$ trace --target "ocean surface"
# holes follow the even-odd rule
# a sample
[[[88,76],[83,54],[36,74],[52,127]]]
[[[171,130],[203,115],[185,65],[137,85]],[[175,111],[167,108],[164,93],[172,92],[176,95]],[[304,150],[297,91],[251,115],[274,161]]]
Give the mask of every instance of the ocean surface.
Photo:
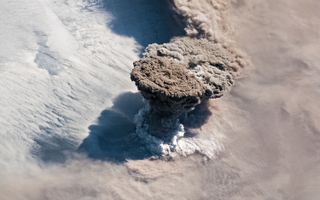
[[[199,155],[177,158],[172,161],[148,160],[148,155],[140,143],[132,134],[135,130],[134,117],[144,103],[129,76],[133,62],[139,58],[148,44],[168,42],[172,38],[183,34],[180,24],[176,22],[167,2],[158,0],[8,0],[0,0],[0,137],[0,200],[74,200],[118,199],[249,200],[318,200],[320,195],[320,57],[318,53],[320,49],[320,2],[313,0],[296,1],[290,0],[232,0],[226,19],[232,32],[231,36],[238,47],[247,54],[254,68],[246,71],[245,76],[237,81],[233,90],[222,98],[209,102],[208,120],[199,130],[205,147],[212,148],[212,140],[219,148],[214,159],[208,160]]]

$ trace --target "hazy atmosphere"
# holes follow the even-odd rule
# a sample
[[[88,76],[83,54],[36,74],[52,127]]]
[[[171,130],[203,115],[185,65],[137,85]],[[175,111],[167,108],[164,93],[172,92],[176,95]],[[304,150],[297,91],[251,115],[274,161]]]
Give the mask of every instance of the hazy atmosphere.
[[[79,200],[132,199],[231,200],[318,200],[320,196],[320,59],[320,1],[312,0],[297,1],[290,0],[87,0],[0,0],[0,96],[0,200]],[[171,80],[160,77],[160,73],[172,75],[179,80],[174,89],[165,87]],[[151,73],[154,80],[147,80],[143,73]],[[167,131],[171,133],[162,139],[159,135]],[[161,88],[154,86],[154,82],[165,86]],[[149,71],[144,68],[155,70],[158,74]]]

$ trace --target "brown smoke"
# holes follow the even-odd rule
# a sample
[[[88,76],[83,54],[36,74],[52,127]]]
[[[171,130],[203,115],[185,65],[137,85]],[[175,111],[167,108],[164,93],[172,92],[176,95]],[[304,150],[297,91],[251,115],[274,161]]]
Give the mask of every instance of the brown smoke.
[[[174,127],[178,120],[179,116],[194,109],[196,105],[207,99],[221,97],[226,91],[230,90],[241,70],[246,64],[245,60],[239,51],[237,50],[220,37],[217,36],[223,32],[222,14],[226,6],[225,4],[218,1],[201,0],[199,2],[195,0],[188,1],[178,0],[171,0],[172,7],[185,23],[186,37],[179,37],[172,39],[169,43],[161,44],[152,44],[147,47],[142,59],[134,63],[134,68],[131,74],[131,78],[136,84],[138,88],[150,104],[150,118],[151,120],[147,121],[150,130],[161,130],[159,134],[150,133],[158,136],[167,132]],[[205,12],[208,8],[216,10],[215,11]],[[166,128],[161,128],[166,124]]]

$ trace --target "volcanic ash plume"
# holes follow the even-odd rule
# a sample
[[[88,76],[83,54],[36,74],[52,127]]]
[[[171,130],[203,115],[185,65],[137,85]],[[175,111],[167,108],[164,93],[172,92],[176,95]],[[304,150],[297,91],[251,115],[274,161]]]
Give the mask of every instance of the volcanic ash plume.
[[[157,143],[167,144],[166,150],[160,147],[158,152],[167,154],[177,149],[178,139],[183,137],[184,130],[183,125],[178,121],[182,116],[191,111],[202,102],[207,101],[208,99],[221,97],[226,91],[230,90],[241,70],[246,64],[244,57],[224,39],[216,36],[222,32],[221,13],[220,9],[224,8],[221,3],[214,3],[214,1],[206,1],[202,0],[203,4],[197,3],[197,0],[189,1],[172,0],[172,5],[177,14],[182,18],[186,26],[186,30],[187,36],[174,38],[169,43],[161,44],[152,44],[147,47],[141,60],[134,62],[134,67],[131,74],[131,80],[134,81],[144,97],[148,102],[148,107],[143,110],[137,123],[137,132],[142,137],[150,137],[143,133],[151,134],[154,140],[161,140]],[[205,8],[210,10],[206,13],[211,13],[206,16]]]

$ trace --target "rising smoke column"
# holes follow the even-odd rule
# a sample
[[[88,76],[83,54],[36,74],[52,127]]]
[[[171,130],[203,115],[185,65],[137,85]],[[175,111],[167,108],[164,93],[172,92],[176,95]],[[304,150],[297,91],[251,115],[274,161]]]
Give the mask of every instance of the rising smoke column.
[[[138,125],[138,133],[140,128],[154,136],[169,144],[169,151],[174,151],[177,138],[177,132],[184,132],[178,119],[183,115],[188,112],[193,110],[199,104],[212,98],[219,98],[234,85],[236,79],[239,75],[241,71],[247,64],[243,55],[235,48],[231,44],[225,36],[227,26],[224,19],[225,11],[227,7],[227,1],[213,0],[170,0],[173,9],[180,19],[185,25],[186,36],[173,38],[169,43],[161,44],[150,44],[146,49],[143,58],[138,61],[134,62],[134,67],[131,74],[131,80],[134,81],[144,97],[148,102],[149,106],[142,115],[143,120],[140,119]],[[144,137],[146,134],[139,134]]]

